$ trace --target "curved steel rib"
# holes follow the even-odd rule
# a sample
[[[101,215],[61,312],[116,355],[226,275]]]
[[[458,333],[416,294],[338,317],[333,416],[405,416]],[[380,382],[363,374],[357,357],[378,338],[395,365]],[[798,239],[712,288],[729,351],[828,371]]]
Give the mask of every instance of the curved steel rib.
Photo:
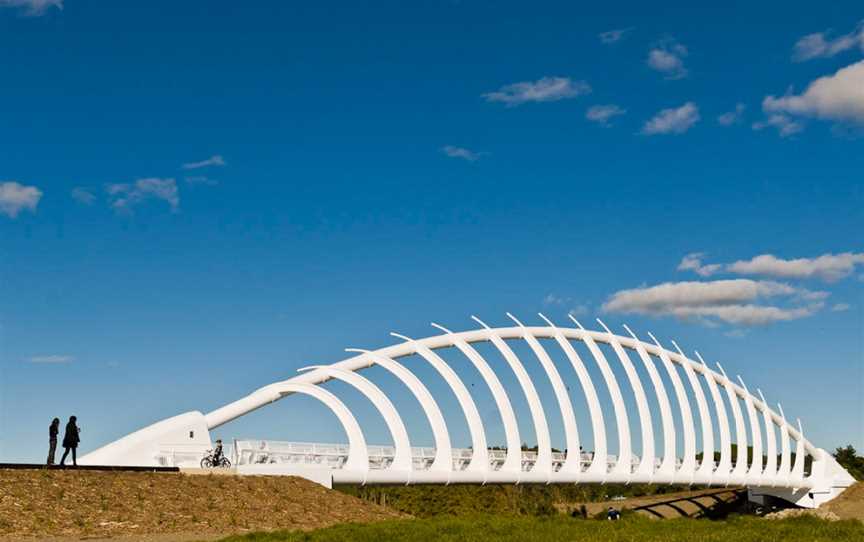
[[[346,349],[346,351],[364,354],[373,363],[379,365],[390,372],[407,386],[420,403],[430,423],[436,444],[436,455],[430,467],[430,471],[441,471],[450,472],[452,468],[452,450],[449,435],[443,415],[433,397],[425,385],[412,373],[401,364],[390,358],[375,352],[361,349]]]
[[[472,458],[467,468],[474,471],[479,470],[484,471],[488,469],[489,461],[485,433],[479,413],[475,403],[463,382],[448,364],[439,356],[426,346],[403,335],[391,332],[391,335],[410,343],[417,354],[426,360],[442,377],[454,393],[466,418],[472,441]]]

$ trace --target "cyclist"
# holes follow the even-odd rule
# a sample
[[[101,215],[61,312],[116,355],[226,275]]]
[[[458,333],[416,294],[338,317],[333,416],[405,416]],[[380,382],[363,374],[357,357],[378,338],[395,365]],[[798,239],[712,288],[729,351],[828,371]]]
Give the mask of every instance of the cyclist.
[[[212,454],[213,465],[218,466],[223,456],[223,445],[221,439],[216,439],[216,446]]]

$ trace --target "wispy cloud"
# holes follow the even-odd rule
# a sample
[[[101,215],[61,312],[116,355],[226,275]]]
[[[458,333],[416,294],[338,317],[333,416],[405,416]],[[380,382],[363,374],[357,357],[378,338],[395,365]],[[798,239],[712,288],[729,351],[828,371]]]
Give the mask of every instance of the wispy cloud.
[[[798,279],[817,278],[831,283],[846,277],[855,271],[856,266],[864,265],[864,253],[857,253],[847,252],[838,254],[824,254],[815,258],[782,259],[770,254],[759,255],[749,260],[741,260],[727,265],[726,269],[733,273]]]
[[[63,0],[0,0],[0,7],[9,7],[22,9],[24,14],[28,16],[39,16],[44,14],[50,8],[55,7],[61,10],[63,9]]]
[[[151,199],[160,200],[168,203],[174,213],[179,209],[179,197],[176,182],[173,178],[162,179],[158,178],[145,178],[136,180],[133,184],[126,183],[110,184],[105,187],[108,195],[110,204],[116,212],[131,212],[132,207],[138,204]]]
[[[829,58],[858,46],[864,52],[864,21],[862,21],[852,32],[832,38],[832,31],[828,31],[809,34],[799,39],[795,44],[792,59],[797,62],[801,62],[819,58]]]
[[[544,77],[536,81],[524,81],[503,86],[499,90],[481,95],[489,102],[499,102],[511,107],[530,102],[549,102],[575,98],[591,92],[591,88],[586,81],[575,81],[568,77]]]
[[[91,205],[95,202],[96,198],[95,194],[88,189],[81,187],[76,187],[71,190],[71,195],[74,200],[83,205]]]
[[[815,292],[772,281],[756,281],[748,279],[735,279],[703,282],[686,282],[668,283],[625,290],[614,293],[603,306],[604,311],[659,316],[670,316],[682,319],[714,323],[718,321],[741,326],[765,325],[773,322],[798,319],[812,315],[823,307],[827,292]],[[760,301],[779,298],[792,302],[791,306],[761,305]]]
[[[571,303],[573,298],[561,296],[553,293],[550,293],[545,296],[543,300],[543,306],[559,306]]]
[[[227,165],[224,158],[220,155],[214,155],[209,158],[201,161],[186,163],[182,164],[182,169],[187,170],[198,169],[208,167],[219,167]]]
[[[585,116],[588,120],[599,124],[605,127],[611,126],[611,121],[614,117],[624,115],[627,111],[614,104],[608,104],[606,105],[596,105],[589,108],[586,112]]]
[[[752,125],[752,130],[759,131],[769,128],[775,128],[780,136],[780,137],[785,138],[801,132],[804,128],[803,124],[786,115],[780,114],[773,114],[768,116],[765,120],[754,122]]]
[[[847,303],[836,303],[831,307],[831,311],[834,312],[843,312],[847,311],[851,309],[851,305]]]
[[[719,272],[724,272],[743,275],[752,275],[791,279],[818,279],[828,282],[834,282],[847,277],[856,271],[859,266],[864,267],[864,253],[845,252],[836,254],[828,253],[812,258],[783,259],[771,254],[764,254],[756,256],[748,260],[740,260],[726,264],[714,264],[706,265],[702,263],[703,253],[692,253],[684,257],[678,267],[679,270],[691,270],[702,276],[709,276]]]
[[[763,99],[763,109],[768,113],[808,116],[842,122],[864,123],[864,59],[839,70],[832,75],[819,78],[810,83],[805,91],[798,95],[790,94],[780,97],[769,95]]]
[[[669,134],[681,134],[687,131],[701,119],[698,107],[692,102],[688,102],[677,108],[664,109],[659,112],[643,126],[642,133],[646,135]]]
[[[27,360],[31,363],[40,364],[65,364],[73,362],[76,359],[72,356],[68,355],[42,355],[38,356],[33,356]]]
[[[5,181],[0,183],[0,214],[4,214],[12,219],[16,218],[22,210],[27,210],[34,213],[43,194],[41,190],[34,186],[29,186],[23,185],[15,181]]]
[[[615,29],[600,33],[598,37],[603,44],[611,44],[616,43],[622,40],[633,28],[629,27],[630,28]]]
[[[590,312],[590,306],[586,303],[576,303],[573,298],[550,293],[544,297],[542,302],[544,307],[568,307],[568,314],[575,316],[584,316]]]
[[[709,276],[718,271],[722,266],[719,264],[703,265],[702,260],[705,255],[703,252],[695,252],[685,255],[682,259],[677,268],[680,271],[690,270],[695,272],[701,276]]]
[[[729,126],[740,123],[742,121],[746,107],[744,103],[737,103],[734,110],[722,114],[717,117],[718,124],[725,126]]]
[[[688,71],[684,65],[684,60],[689,54],[688,49],[683,45],[672,39],[667,39],[662,41],[650,49],[648,54],[647,63],[653,70],[663,73],[666,79],[674,80],[683,78],[687,76]]]
[[[590,311],[590,307],[586,304],[579,304],[574,306],[568,310],[568,315],[576,317],[588,315]]]
[[[453,158],[457,158],[472,162],[479,160],[484,153],[477,152],[464,148],[450,145],[446,145],[440,149],[446,156]]]

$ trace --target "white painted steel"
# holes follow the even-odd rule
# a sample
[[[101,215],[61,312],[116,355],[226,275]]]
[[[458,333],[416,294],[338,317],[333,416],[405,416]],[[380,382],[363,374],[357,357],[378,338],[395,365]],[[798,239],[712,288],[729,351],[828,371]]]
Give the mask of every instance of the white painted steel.
[[[676,472],[675,480],[692,483],[695,475],[696,449],[696,435],[689,400],[679,374],[669,356],[653,335],[649,333],[650,337],[659,351],[659,356],[673,385],[681,414],[684,436],[684,456],[680,466]],[[641,342],[633,335],[634,340],[641,346]]]
[[[694,369],[696,365],[694,362],[686,363],[680,363],[684,368],[697,402],[702,430],[703,456],[698,469],[694,472],[693,481],[697,483],[712,483],[714,468],[714,443],[712,422],[703,390]],[[681,357],[687,359],[682,350],[675,341],[671,341]]]
[[[664,438],[664,449],[662,462],[655,474],[664,477],[674,477],[676,459],[675,450],[675,428],[669,399],[662,381],[650,356],[645,349],[641,342],[636,342],[636,350],[648,374],[654,388],[661,414],[662,426]],[[635,339],[635,335],[625,324],[624,329]]]
[[[750,395],[742,378],[739,374],[737,377],[741,385],[747,392],[744,398],[748,416],[753,441],[752,448],[753,461],[747,473],[747,483],[757,485],[762,481],[762,440],[759,419],[757,415],[752,396]]]
[[[523,337],[537,357],[550,380],[559,405],[565,430],[566,452],[566,458],[559,471],[568,472],[581,472],[579,458],[580,446],[575,416],[570,398],[566,388],[554,364],[546,351],[533,335],[526,333]],[[519,327],[524,328],[523,324],[511,314],[507,313],[508,317],[514,321]]]
[[[740,385],[731,381],[719,363],[720,373],[709,369],[697,352],[698,363],[687,357],[673,340],[674,352],[666,349],[650,334],[653,344],[640,341],[627,326],[628,337],[614,334],[601,322],[604,331],[588,331],[571,317],[578,328],[559,328],[541,314],[548,326],[527,326],[508,313],[516,327],[492,328],[476,318],[483,328],[456,333],[434,324],[443,334],[416,340],[394,334],[405,342],[373,351],[351,349],[356,355],[332,365],[316,366],[288,380],[271,384],[205,415],[190,413],[159,422],[84,456],[82,462],[98,460],[108,464],[158,464],[163,449],[201,449],[204,445],[201,434],[293,393],[307,394],[321,401],[334,412],[348,435],[348,447],[334,455],[324,455],[335,483],[647,483],[748,484],[755,495],[776,495],[809,507],[827,501],[853,481],[828,453],[805,440],[801,426],[790,426],[780,406],[777,413],[769,407],[760,390],[758,399],[748,392],[739,376]],[[376,363],[401,380],[418,400],[432,428],[435,446],[420,453],[410,446],[404,422],[382,389],[355,373]],[[490,390],[504,425],[506,450],[488,449],[486,432],[473,397],[460,378],[434,350],[454,347],[474,365]],[[472,449],[453,449],[443,414],[430,390],[397,359],[417,354],[441,375],[455,395],[467,421],[471,437]],[[344,381],[362,392],[382,414],[395,442],[393,448],[369,447],[356,418],[335,395],[319,386],[333,377]],[[491,366],[472,345],[491,342],[513,372],[526,399],[537,438],[538,452],[521,452],[518,424],[510,399]],[[567,450],[553,454],[547,420],[535,386],[523,363],[507,342],[526,341],[552,385],[562,417]],[[539,339],[555,339],[578,378],[588,406],[595,454],[580,453],[580,437],[570,395],[558,369]],[[583,342],[603,377],[611,398],[619,444],[618,457],[609,456],[604,413],[587,368],[571,343]],[[642,439],[641,456],[634,456],[625,397],[599,344],[609,345],[623,366],[639,416]],[[663,456],[655,459],[652,416],[644,387],[627,351],[636,351],[651,381],[658,403],[663,434]],[[670,399],[653,359],[660,359],[675,392],[682,425],[683,459],[675,458],[678,442]],[[704,458],[697,466],[695,425],[688,395],[675,366],[682,367],[699,411]],[[738,451],[732,464],[729,416],[718,387],[723,387],[731,408]],[[747,426],[738,400],[744,400],[752,438],[753,461],[747,465]],[[715,444],[713,426],[715,419],[720,433],[720,462],[714,465]],[[704,379],[715,407],[712,417],[700,380]],[[781,442],[780,465],[777,456],[774,425],[779,428]],[[813,457],[811,473],[804,473],[805,454]],[[792,466],[790,438],[796,441],[795,460]],[[178,442],[186,432],[194,442]],[[303,465],[278,467],[294,472]],[[315,477],[320,478],[321,466],[316,466]],[[763,448],[767,457],[763,467]]]
[[[723,368],[718,361],[717,365],[724,380],[721,384],[727,394],[735,422],[736,432],[736,457],[734,469],[731,474],[730,483],[739,484],[745,484],[747,468],[747,458],[748,444],[746,428],[738,400],[738,398],[733,389],[728,385],[730,382]]]
[[[452,344],[464,354],[479,372],[487,385],[490,389],[502,419],[507,447],[507,456],[499,471],[507,472],[519,476],[521,472],[521,456],[517,452],[520,447],[520,441],[518,425],[512,405],[503,386],[495,373],[483,357],[459,335],[455,334],[449,330],[432,322],[432,326],[444,331],[452,340]]]
[[[410,472],[411,468],[411,446],[407,431],[401,417],[392,403],[380,388],[358,373],[330,366],[309,366],[298,371],[321,369],[329,376],[349,384],[367,397],[373,404],[383,417],[393,439],[395,449],[390,467],[393,470],[402,470]]]
[[[454,393],[466,417],[472,441],[472,454],[468,469],[484,471],[488,469],[488,453],[485,432],[478,410],[475,403],[463,382],[448,364],[439,356],[427,347],[403,335],[391,332],[391,335],[411,343],[415,347],[415,352],[427,361],[442,377]]]
[[[616,378],[605,356],[598,346],[595,337],[590,333],[586,333],[584,328],[572,315],[568,315],[583,333],[583,340],[598,364],[609,391],[612,400],[618,431],[619,446],[618,461],[610,473],[610,479],[620,479],[626,482],[630,481],[632,473],[631,456],[631,439],[627,412],[621,391]],[[610,339],[608,333],[605,338]]]
[[[652,475],[654,470],[654,458],[655,452],[654,447],[653,426],[647,401],[641,382],[629,357],[615,336],[601,320],[596,320],[607,332],[609,342],[624,368],[634,393],[639,415],[642,440],[642,459],[636,471],[637,474],[643,474]]]
[[[489,339],[502,355],[516,376],[528,403],[530,413],[534,424],[538,450],[538,460],[532,472],[541,473],[548,477],[552,473],[551,452],[551,442],[548,425],[546,421],[545,413],[534,385],[523,365],[519,359],[498,333],[472,314],[473,319],[487,330]]]
[[[712,399],[714,403],[721,438],[720,445],[720,460],[714,471],[713,476],[724,480],[728,480],[731,469],[731,437],[727,414],[722,398],[719,393],[716,380],[710,374],[710,370],[707,365],[698,352],[695,352],[703,368],[703,376],[707,382]]]
[[[430,468],[431,471],[450,472],[451,448],[449,435],[443,415],[428,388],[412,373],[401,364],[390,357],[380,353],[362,349],[347,349],[345,351],[359,353],[368,360],[368,365],[377,364],[390,372],[406,385],[419,402],[431,426],[436,446],[436,456]]]

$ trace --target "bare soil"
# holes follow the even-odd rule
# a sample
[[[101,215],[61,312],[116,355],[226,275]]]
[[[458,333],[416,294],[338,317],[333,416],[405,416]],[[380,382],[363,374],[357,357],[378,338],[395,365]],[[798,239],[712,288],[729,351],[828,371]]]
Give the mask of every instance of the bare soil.
[[[864,482],[858,482],[847,489],[839,496],[822,506],[819,510],[826,510],[834,513],[841,519],[857,519],[864,522]]]
[[[131,535],[136,542],[214,539],[218,535],[277,529],[314,529],[347,522],[369,522],[405,516],[397,512],[323,487],[300,478],[281,476],[191,476],[178,473],[147,473],[62,470],[16,470],[0,469],[0,541],[43,539],[62,541],[86,539],[122,540]]]

